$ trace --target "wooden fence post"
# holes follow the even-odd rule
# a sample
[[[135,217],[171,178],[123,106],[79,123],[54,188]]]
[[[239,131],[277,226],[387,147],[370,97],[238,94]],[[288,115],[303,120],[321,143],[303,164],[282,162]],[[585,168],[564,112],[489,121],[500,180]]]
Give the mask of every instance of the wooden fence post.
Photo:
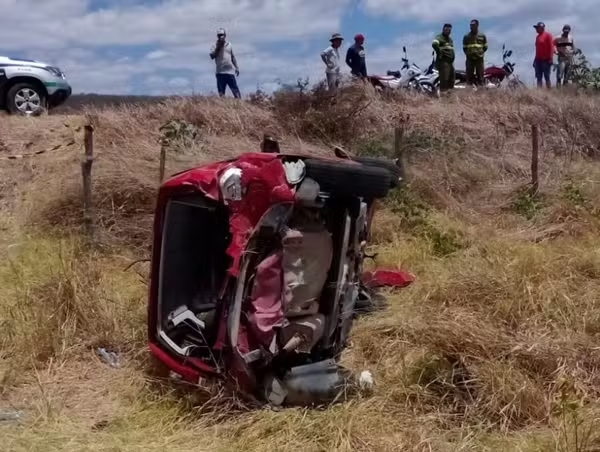
[[[95,215],[93,203],[92,188],[92,178],[91,174],[94,157],[93,154],[93,134],[94,128],[90,121],[89,123],[84,126],[84,155],[81,163],[83,183],[83,217],[86,235],[90,238],[92,238],[94,234],[95,222]]]
[[[402,143],[405,131],[405,125],[409,118],[409,116],[400,118],[400,125],[395,127],[394,132],[394,155],[397,160],[397,165],[401,170],[401,176],[404,183],[407,179],[408,174],[407,167],[407,163],[406,154],[404,148],[402,147]]]
[[[163,143],[162,142],[160,151],[160,155],[159,180],[159,184],[162,184],[163,181],[165,176],[166,164],[166,150],[167,144]]]
[[[531,175],[532,179],[531,184],[531,194],[536,195],[539,190],[539,174],[538,170],[539,158],[539,128],[536,124],[531,126],[532,134],[532,147],[531,170]]]

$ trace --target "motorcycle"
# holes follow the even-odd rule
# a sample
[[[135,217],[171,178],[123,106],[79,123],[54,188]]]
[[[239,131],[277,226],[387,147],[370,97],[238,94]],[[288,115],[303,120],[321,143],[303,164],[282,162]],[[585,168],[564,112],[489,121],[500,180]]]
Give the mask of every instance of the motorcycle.
[[[512,88],[525,86],[514,73],[515,63],[508,60],[513,54],[512,50],[507,50],[503,43],[502,50],[502,58],[503,64],[501,68],[495,65],[489,66],[484,69],[483,80],[484,78],[484,86],[491,88],[496,88],[501,87],[501,85],[504,80],[508,80],[508,86]],[[462,70],[457,70],[455,73],[455,88],[465,88],[468,84],[466,71]]]
[[[439,96],[439,73],[435,67],[435,52],[432,52],[432,61],[426,71],[415,78],[418,85],[419,90],[423,93],[435,97]]]
[[[213,163],[176,174],[162,184],[159,190],[154,225],[148,309],[148,334],[150,351],[170,370],[172,378],[197,385],[213,380],[235,389],[245,399],[275,405],[317,405],[342,399],[351,388],[349,372],[338,363],[341,352],[346,348],[356,309],[373,303],[373,275],[363,271],[367,244],[376,201],[383,198],[400,183],[401,169],[395,163],[375,158],[356,158],[338,149],[335,157],[310,157],[273,152],[245,153],[234,159]],[[388,271],[385,276],[392,285],[408,281]]]
[[[434,83],[435,78],[432,66],[424,73],[415,63],[410,64],[407,55],[406,47],[403,46],[404,57],[402,59],[403,65],[399,71],[387,71],[387,75],[375,75],[367,77],[375,89],[385,92],[401,89],[413,90],[419,92],[428,92],[429,84]]]

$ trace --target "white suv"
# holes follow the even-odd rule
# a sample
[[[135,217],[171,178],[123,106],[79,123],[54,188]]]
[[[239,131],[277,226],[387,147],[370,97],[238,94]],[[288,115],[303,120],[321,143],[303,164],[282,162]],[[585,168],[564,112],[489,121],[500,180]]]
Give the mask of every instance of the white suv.
[[[72,89],[66,78],[65,74],[58,68],[39,61],[22,59],[17,59],[0,56],[0,108],[5,109],[11,113],[23,115],[38,115],[44,111],[61,105],[71,96]]]

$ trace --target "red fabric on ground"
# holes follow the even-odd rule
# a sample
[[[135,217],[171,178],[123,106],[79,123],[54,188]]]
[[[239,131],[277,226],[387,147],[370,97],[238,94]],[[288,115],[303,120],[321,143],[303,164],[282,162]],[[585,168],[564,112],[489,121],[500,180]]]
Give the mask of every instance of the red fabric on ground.
[[[376,270],[372,272],[368,271],[363,273],[361,279],[363,283],[370,288],[386,287],[401,288],[409,286],[414,280],[414,276],[410,273],[397,270]]]

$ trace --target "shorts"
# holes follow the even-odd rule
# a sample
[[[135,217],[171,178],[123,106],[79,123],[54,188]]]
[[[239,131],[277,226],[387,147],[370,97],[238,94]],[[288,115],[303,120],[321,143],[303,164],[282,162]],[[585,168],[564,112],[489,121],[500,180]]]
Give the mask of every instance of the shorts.
[[[552,60],[535,60],[534,63],[535,73],[535,77],[537,82],[542,82],[542,79],[549,83],[550,81],[550,77],[553,64]]]
[[[337,90],[339,86],[340,78],[340,74],[338,73],[328,73],[326,74],[327,80],[328,90],[334,94]]]
[[[561,82],[564,83],[568,82],[570,78],[571,66],[572,64],[570,60],[564,60],[558,62],[557,71],[557,82]]]

